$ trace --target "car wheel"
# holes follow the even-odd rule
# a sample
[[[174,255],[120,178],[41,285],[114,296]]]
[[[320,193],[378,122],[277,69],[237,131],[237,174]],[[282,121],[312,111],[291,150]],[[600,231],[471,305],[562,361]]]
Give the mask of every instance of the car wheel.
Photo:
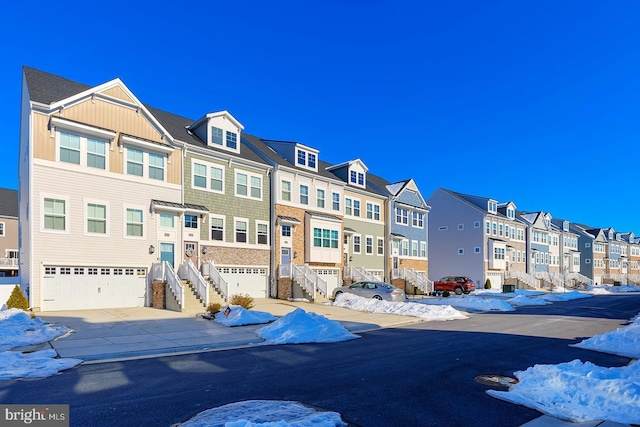
[[[455,294],[457,295],[461,295],[463,292],[462,288],[458,287],[457,286],[454,290]]]
[[[338,297],[338,295],[342,294],[344,292],[340,291],[337,291],[334,295],[334,299]]]
[[[374,295],[372,298],[377,300],[381,300],[383,299],[382,297],[378,295]]]

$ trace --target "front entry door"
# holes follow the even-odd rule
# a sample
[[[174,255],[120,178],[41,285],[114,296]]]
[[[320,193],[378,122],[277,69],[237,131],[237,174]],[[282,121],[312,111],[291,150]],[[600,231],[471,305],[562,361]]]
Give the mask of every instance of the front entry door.
[[[167,261],[172,265],[170,266],[174,267],[174,244],[170,243],[160,243],[160,261]]]
[[[281,248],[281,264],[285,264],[287,265],[291,263],[291,249],[289,248]]]

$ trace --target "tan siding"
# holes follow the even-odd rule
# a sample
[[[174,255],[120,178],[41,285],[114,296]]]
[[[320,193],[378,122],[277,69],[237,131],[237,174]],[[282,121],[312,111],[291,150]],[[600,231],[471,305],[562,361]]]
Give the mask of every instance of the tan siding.
[[[142,114],[138,114],[135,110],[98,99],[94,100],[88,99],[84,101],[65,109],[61,117],[95,126],[107,129],[122,132],[134,136],[157,142],[162,142],[160,133]]]
[[[168,183],[181,185],[183,178],[182,166],[181,151],[177,148],[169,158],[171,163],[167,165],[167,176],[166,178]]]
[[[34,158],[55,161],[56,157],[55,148],[55,138],[51,138],[49,129],[48,131],[49,116],[34,112],[33,115],[33,154]]]
[[[103,94],[123,100],[128,102],[132,102],[133,104],[134,100],[129,96],[128,96],[120,86],[116,86],[114,87],[109,89],[102,92]]]

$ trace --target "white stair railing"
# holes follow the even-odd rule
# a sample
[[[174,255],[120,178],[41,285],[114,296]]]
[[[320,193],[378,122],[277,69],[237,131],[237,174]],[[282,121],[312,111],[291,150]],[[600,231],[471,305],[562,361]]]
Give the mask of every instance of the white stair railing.
[[[324,280],[320,278],[318,274],[306,264],[302,265],[291,264],[291,270],[292,278],[302,285],[305,290],[315,298],[316,291],[320,291],[323,295],[327,296],[328,290],[327,284]]]
[[[203,263],[201,267],[203,276],[208,277],[211,281],[214,287],[223,297],[225,301],[229,301],[229,290],[228,283],[222,277],[220,273],[210,260]]]
[[[517,270],[510,270],[505,272],[505,278],[514,278],[519,280],[523,282],[530,287],[536,289],[538,288],[538,280],[534,277],[530,275],[525,272]]]
[[[345,270],[345,277],[351,279],[355,282],[360,281],[377,281],[378,279],[372,274],[362,267],[352,266],[348,266]]]
[[[401,279],[405,280],[425,293],[430,293],[433,289],[433,282],[429,280],[424,272],[419,272],[412,268],[396,268],[392,270],[392,279]]]
[[[592,285],[592,279],[588,278],[588,277],[576,272],[572,273],[567,273],[565,277],[569,280],[573,280],[579,283],[583,283],[587,285]]]
[[[152,279],[156,280],[158,279],[166,281],[177,301],[180,309],[184,309],[185,305],[184,287],[180,279],[169,262],[164,261],[162,262],[153,264],[150,272],[152,275]]]
[[[182,263],[178,270],[178,276],[183,280],[188,280],[192,285],[197,295],[207,307],[210,301],[209,292],[209,287],[204,279],[191,260],[187,260]]]

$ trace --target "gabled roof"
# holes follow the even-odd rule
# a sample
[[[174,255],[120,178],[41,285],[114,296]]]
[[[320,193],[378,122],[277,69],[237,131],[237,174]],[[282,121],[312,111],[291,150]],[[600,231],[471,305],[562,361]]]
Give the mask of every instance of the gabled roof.
[[[497,216],[506,218],[512,220],[498,210],[496,213],[491,213],[488,210],[488,201],[496,201],[496,199],[492,198],[485,197],[465,194],[442,188],[439,189],[467,204],[485,213],[489,213],[492,215],[497,215]]]
[[[367,167],[362,160],[358,158],[358,159],[347,161],[339,164],[333,165],[328,167],[327,170],[331,170],[330,171],[342,168],[351,166],[351,165],[356,163],[362,166],[362,167],[365,171],[369,171]]]
[[[0,216],[5,217],[18,218],[19,214],[18,194],[17,190],[8,189],[4,189],[0,188]]]
[[[90,86],[83,84],[58,76],[41,71],[24,65],[23,70],[28,85],[30,100],[36,102],[43,104],[51,104],[55,102],[75,95],[91,88]]]

